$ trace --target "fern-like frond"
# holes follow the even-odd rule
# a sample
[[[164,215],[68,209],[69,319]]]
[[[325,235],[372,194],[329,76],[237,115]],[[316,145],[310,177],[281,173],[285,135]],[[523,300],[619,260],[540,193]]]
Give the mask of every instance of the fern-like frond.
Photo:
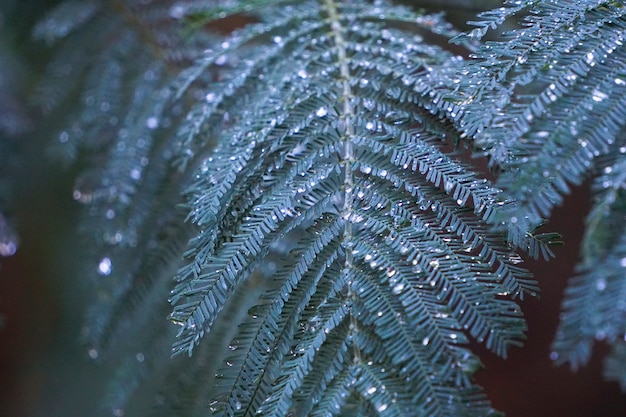
[[[594,206],[586,221],[586,231],[581,249],[582,260],[578,267],[579,275],[573,279],[567,290],[563,306],[564,311],[553,347],[560,363],[568,362],[575,369],[588,362],[594,341],[605,341],[619,350],[626,334],[626,281],[624,272],[626,267],[626,241],[624,234],[623,212],[626,208],[626,195],[623,188],[626,183],[626,162],[619,152],[617,157],[612,157],[603,169],[603,173],[594,181]],[[616,355],[610,360],[615,366],[620,356]],[[624,378],[618,372],[612,378]],[[624,363],[617,367],[623,369]]]
[[[576,368],[588,362],[594,340],[605,340],[619,350],[625,335],[623,307],[625,296],[624,268],[626,264],[623,235],[625,137],[622,132],[626,118],[624,95],[626,86],[626,51],[623,47],[626,10],[622,2],[604,1],[553,2],[549,1],[516,1],[503,8],[483,15],[485,19],[469,37],[482,37],[488,28],[495,28],[510,16],[523,11],[531,13],[522,23],[524,27],[504,34],[505,41],[488,42],[479,49],[476,62],[463,70],[460,75],[474,74],[460,83],[458,91],[463,97],[448,96],[459,115],[458,123],[466,136],[474,138],[478,147],[482,148],[503,171],[497,182],[505,196],[517,201],[493,218],[500,223],[518,225],[529,232],[543,222],[573,186],[594,175],[594,203],[586,223],[586,230],[581,252],[582,260],[566,292],[562,321],[555,339],[553,357]],[[616,353],[611,360],[614,365],[620,356]],[[620,379],[617,373],[611,373],[613,379]]]
[[[169,2],[92,2],[64,2],[35,29],[35,37],[55,43],[55,54],[47,68],[47,77],[38,85],[34,100],[48,116],[45,129],[56,131],[53,152],[69,162],[77,160],[89,166],[78,176],[73,194],[75,200],[85,205],[85,215],[81,222],[84,240],[89,246],[84,273],[95,289],[83,333],[89,355],[112,370],[105,400],[107,408],[117,414],[126,408],[134,395],[159,376],[167,375],[173,364],[167,360],[173,335],[170,322],[154,320],[167,315],[171,277],[181,265],[180,254],[193,233],[192,228],[184,223],[186,212],[175,209],[185,188],[191,181],[189,174],[177,169],[173,162],[178,150],[176,141],[170,140],[181,118],[180,105],[174,105],[170,84],[183,66],[199,55],[194,42],[180,38],[181,20],[172,16]],[[195,41],[214,37],[209,33],[197,35]],[[68,103],[81,103],[67,115]],[[136,334],[137,329],[145,329],[134,338],[125,337],[130,332]]]
[[[624,119],[624,62],[623,35],[625,26],[624,7],[617,2],[608,1],[554,2],[510,2],[511,6],[485,14],[486,19],[475,34],[502,21],[511,14],[527,9],[531,14],[522,23],[525,27],[504,34],[505,41],[487,42],[477,53],[479,61],[460,72],[466,75],[458,90],[465,97],[455,103],[463,108],[459,123],[467,136],[475,138],[477,144],[490,155],[492,162],[505,170],[498,183],[517,204],[505,213],[502,221],[519,223],[523,229],[531,230],[541,223],[562,200],[562,195],[568,193],[571,184],[581,184],[598,156],[607,154],[623,145],[617,145]]]
[[[613,349],[610,355],[605,360],[604,375],[607,380],[612,380],[618,382],[623,392],[626,392],[626,345],[622,343],[613,345]]]
[[[258,270],[262,270],[284,241],[293,246],[288,256],[279,260],[274,282],[239,330],[238,345],[216,381],[220,394],[210,407],[222,415],[341,415],[356,409],[380,415],[486,415],[492,412],[481,390],[470,379],[479,362],[466,347],[470,336],[501,356],[522,340],[525,328],[518,305],[508,298],[537,290],[499,233],[492,233],[488,224],[495,212],[507,206],[493,186],[443,149],[443,143],[460,141],[455,125],[437,105],[435,90],[452,83],[458,61],[436,45],[439,35],[450,32],[437,16],[425,16],[382,2],[347,3],[327,1],[265,3],[263,10],[245,9],[251,22],[210,51],[179,79],[179,93],[218,74],[180,132],[182,166],[197,164],[195,181],[188,189],[190,218],[200,229],[187,252],[188,264],[180,269],[171,299],[175,306],[170,318],[181,327],[173,353],[189,352],[222,320],[225,304]]]
[[[32,35],[36,39],[45,40],[47,43],[52,44],[59,40],[64,38],[85,24],[98,13],[100,6],[99,1],[95,0],[89,0],[85,1],[70,1],[62,2],[51,11],[47,15],[35,28]]]

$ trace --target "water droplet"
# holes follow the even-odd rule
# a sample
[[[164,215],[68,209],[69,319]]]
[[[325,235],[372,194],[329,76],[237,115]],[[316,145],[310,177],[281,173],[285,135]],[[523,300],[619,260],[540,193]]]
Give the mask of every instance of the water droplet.
[[[209,93],[207,93],[205,97],[205,100],[210,103],[214,101],[217,97],[217,95],[215,93],[211,92]]]
[[[150,129],[156,129],[159,125],[159,119],[153,116],[151,117],[149,117],[146,121],[146,126]]]
[[[321,107],[317,109],[316,114],[319,117],[323,117],[327,115],[328,113],[328,111],[326,107]]]
[[[134,180],[139,180],[141,177],[141,170],[137,169],[138,168],[133,168],[130,173],[130,177]]]
[[[422,345],[425,346],[427,346],[428,345],[430,341],[429,337],[425,337],[422,341]]]
[[[388,407],[388,404],[384,403],[382,404],[381,404],[377,407],[377,411],[381,412],[385,411]]]
[[[625,257],[621,259],[620,262],[620,266],[626,268],[626,257]]]
[[[88,350],[88,354],[91,359],[97,359],[99,355],[99,352],[94,348],[92,348]]]
[[[396,274],[396,270],[392,268],[388,268],[387,271],[387,275],[390,279],[392,277]]]
[[[184,17],[185,13],[185,9],[182,5],[178,4],[176,4],[170,8],[169,13],[170,17],[174,19],[181,19]]]
[[[361,171],[365,174],[370,174],[372,170],[373,169],[369,166],[363,166],[361,169]]]
[[[228,58],[226,55],[222,55],[215,59],[215,64],[219,66],[222,66],[226,64],[228,60]]]
[[[616,83],[614,84],[621,85],[626,85],[626,81],[622,80],[624,79],[619,78],[615,78],[614,82]]]
[[[368,121],[365,126],[367,130],[371,130],[370,131],[374,130],[375,126],[373,122],[369,121]]]
[[[112,264],[111,260],[107,257],[103,257],[105,258],[102,258],[98,266],[98,271],[100,275],[110,275],[110,274],[112,270]]]
[[[595,56],[593,52],[590,52],[586,55],[585,60],[586,61],[588,65],[589,64],[593,66],[594,64]]]
[[[10,239],[6,241],[0,241],[0,256],[4,256],[6,257],[11,256],[15,254],[17,250],[17,244],[14,240]]]
[[[398,283],[398,284],[394,286],[392,290],[393,294],[400,294],[403,290],[405,286],[404,283]]]
[[[435,270],[439,268],[439,260],[435,259],[431,261],[430,260],[429,265]],[[432,281],[431,284],[432,286]]]
[[[600,279],[595,283],[596,290],[601,292],[605,290],[607,285],[607,283],[605,279]]]
[[[136,354],[136,360],[141,363],[144,362],[145,358],[145,355],[142,353],[140,352]]]
[[[297,74],[300,78],[305,79],[308,77],[308,74],[306,70],[302,69],[300,69]]]
[[[277,44],[281,44],[283,40],[282,37],[278,36],[274,36],[273,38],[273,42]]]
[[[608,94],[605,93],[597,89],[595,89],[592,93],[592,100],[596,102],[601,102],[609,97]]]
[[[557,352],[553,351],[550,354],[550,359],[554,361],[558,359],[559,358],[559,354]]]
[[[377,390],[377,388],[373,386],[371,387],[369,387],[366,391],[366,393],[370,395],[376,392]]]
[[[63,131],[59,136],[59,142],[61,143],[65,143],[69,141],[69,134],[65,131]]]

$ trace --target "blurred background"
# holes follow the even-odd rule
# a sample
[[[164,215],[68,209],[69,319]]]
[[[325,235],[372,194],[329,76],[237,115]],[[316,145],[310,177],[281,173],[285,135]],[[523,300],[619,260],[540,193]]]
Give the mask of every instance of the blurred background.
[[[51,52],[44,44],[31,40],[32,27],[58,0],[0,0],[0,209],[7,217],[0,220],[0,234],[5,227],[5,237],[18,245],[15,255],[0,258],[0,417],[81,417],[99,414],[108,370],[90,358],[87,347],[80,340],[90,288],[77,265],[86,256],[78,228],[81,206],[71,197],[78,167],[64,165],[52,158],[47,150],[51,139],[37,124],[40,116],[29,104],[29,93],[40,76]],[[558,322],[562,294],[577,259],[589,194],[584,186],[576,189],[554,213],[548,229],[562,233],[565,247],[555,249],[558,258],[549,262],[529,261],[526,266],[535,273],[542,290],[539,299],[526,300],[521,304],[529,324],[528,339],[523,348],[512,349],[507,360],[500,359],[478,345],[474,347],[486,367],[475,375],[496,408],[510,417],[626,417],[626,396],[616,383],[602,382],[601,360],[607,349],[600,343],[596,344],[591,364],[574,373],[565,367],[555,367],[550,361],[550,347]],[[477,9],[486,9],[500,2],[460,2],[451,19],[461,22],[468,20]]]

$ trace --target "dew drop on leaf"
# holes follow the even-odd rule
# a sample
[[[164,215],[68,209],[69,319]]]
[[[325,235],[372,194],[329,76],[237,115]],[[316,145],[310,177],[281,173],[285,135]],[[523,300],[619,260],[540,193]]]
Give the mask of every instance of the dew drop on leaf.
[[[150,129],[156,129],[159,125],[159,119],[153,116],[151,117],[149,117],[146,121],[146,126]]]
[[[170,8],[169,13],[170,17],[174,19],[180,19],[184,17],[185,13],[185,9],[182,5],[178,4],[176,4]]]
[[[592,93],[592,100],[596,102],[601,102],[609,97],[608,94],[597,89],[594,89]]]
[[[90,350],[89,348],[88,354],[91,359],[97,359],[99,355],[99,353],[96,349],[92,348]]]
[[[398,283],[398,284],[394,286],[392,290],[393,294],[400,294],[403,290],[405,286],[404,283]]]
[[[321,107],[317,109],[316,114],[319,117],[323,117],[327,115],[328,113],[328,111],[326,107]]]
[[[110,275],[110,274],[112,270],[112,263],[109,257],[103,257],[99,263],[98,267],[98,271],[100,275]]]

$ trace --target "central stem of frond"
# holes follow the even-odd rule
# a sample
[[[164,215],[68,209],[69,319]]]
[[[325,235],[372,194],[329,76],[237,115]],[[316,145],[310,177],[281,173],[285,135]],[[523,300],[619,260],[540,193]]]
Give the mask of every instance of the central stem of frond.
[[[347,45],[344,35],[344,29],[336,2],[332,0],[324,0],[324,7],[327,13],[334,41],[339,67],[342,90],[340,101],[342,103],[341,116],[345,124],[345,131],[343,151],[341,158],[344,171],[344,199],[342,211],[342,217],[346,220],[343,237],[344,242],[351,242],[353,238],[353,226],[351,220],[354,204],[354,181],[353,168],[354,158],[353,139],[355,135],[354,124],[355,116],[354,97],[350,81],[351,77],[347,52]],[[344,273],[348,274],[353,269],[353,252],[347,247],[345,255]],[[350,332],[355,333],[358,324],[355,316],[350,313]],[[362,357],[356,344],[354,350],[354,362],[360,362]],[[352,282],[348,281],[348,299],[354,299],[354,294]]]

